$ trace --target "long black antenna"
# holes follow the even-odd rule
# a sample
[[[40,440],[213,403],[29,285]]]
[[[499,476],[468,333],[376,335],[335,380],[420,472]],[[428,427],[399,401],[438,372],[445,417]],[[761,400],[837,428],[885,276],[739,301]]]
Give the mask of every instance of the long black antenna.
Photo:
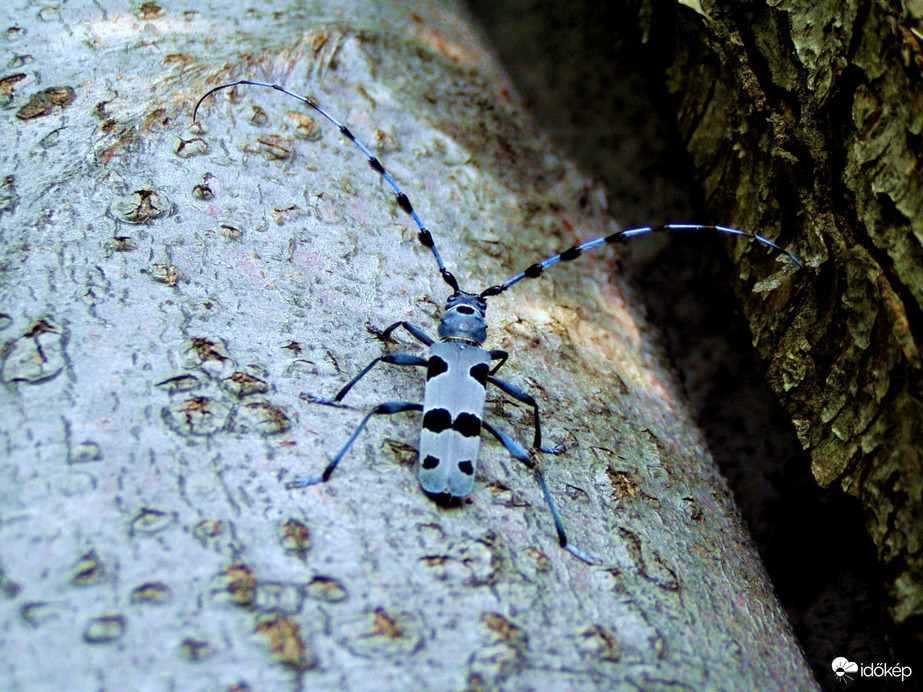
[[[329,121],[368,158],[369,165],[375,171],[391,186],[395,193],[398,206],[411,217],[419,230],[418,239],[423,246],[430,249],[437,263],[439,271],[443,279],[453,290],[455,294],[459,293],[458,281],[446,268],[430,231],[426,229],[407,196],[401,189],[395,180],[368,148],[352,134],[349,128],[308,97],[290,91],[279,85],[249,80],[240,80],[212,88],[199,99],[193,111],[193,122],[195,122],[199,107],[206,98],[221,90],[241,85],[251,85],[275,89],[308,105]]]
[[[727,227],[712,225],[686,224],[664,224],[658,226],[627,229],[574,246],[531,266],[502,283],[488,288],[480,294],[481,299],[499,295],[523,279],[532,279],[540,277],[545,269],[561,261],[565,262],[574,260],[581,256],[584,252],[604,245],[655,232],[706,231],[712,231],[751,238],[783,253],[802,269],[806,269],[801,260],[769,239],[757,234],[750,233]]]

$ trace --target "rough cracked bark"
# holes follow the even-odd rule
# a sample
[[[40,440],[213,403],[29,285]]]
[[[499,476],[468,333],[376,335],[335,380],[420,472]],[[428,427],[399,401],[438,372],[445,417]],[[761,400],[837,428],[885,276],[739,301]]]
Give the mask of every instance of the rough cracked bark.
[[[680,104],[679,125],[702,181],[710,209],[743,227],[760,228],[795,247],[815,269],[793,312],[774,313],[751,293],[741,293],[759,350],[771,361],[769,380],[791,414],[802,443],[811,453],[813,475],[823,487],[834,483],[861,500],[885,570],[893,617],[909,633],[917,631],[923,609],[923,470],[921,463],[920,339],[923,255],[920,238],[923,190],[918,179],[922,110],[920,17],[878,0],[859,3],[782,2],[695,6],[698,11],[652,2],[647,13],[654,50],[668,55],[670,82]]]
[[[524,115],[503,75],[451,7],[381,3],[264,8],[237,14],[229,3],[198,4],[194,11],[113,2],[84,7],[5,6],[6,39],[14,57],[2,79],[3,196],[3,378],[2,678],[16,688],[283,688],[427,689],[636,686],[811,688],[811,679],[726,490],[688,418],[627,288],[606,278],[604,256],[524,286],[490,306],[492,345],[515,352],[506,376],[538,392],[550,439],[569,441],[567,456],[541,460],[574,541],[605,560],[590,568],[560,550],[532,475],[487,442],[472,501],[450,510],[420,494],[413,473],[414,421],[375,421],[327,486],[287,492],[284,481],[320,468],[358,420],[358,411],[310,404],[299,393],[328,395],[382,349],[368,331],[405,318],[431,327],[447,292],[405,218],[355,150],[331,129],[276,93],[254,90],[218,95],[190,125],[191,105],[210,85],[241,76],[277,81],[313,94],[369,143],[407,189],[465,287],[486,286],[555,248],[611,230],[602,194],[555,154]],[[374,374],[350,395],[356,407],[419,395],[419,379],[399,370]],[[787,270],[752,269],[766,287],[760,299],[777,306],[794,290]],[[527,435],[529,412],[496,399],[487,410],[506,429]]]

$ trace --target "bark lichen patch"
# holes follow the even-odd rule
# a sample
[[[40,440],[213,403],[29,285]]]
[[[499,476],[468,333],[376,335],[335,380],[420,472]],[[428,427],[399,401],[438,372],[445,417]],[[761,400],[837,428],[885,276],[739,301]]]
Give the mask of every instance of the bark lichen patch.
[[[290,518],[284,522],[280,528],[280,545],[285,552],[292,554],[304,561],[311,545],[310,533],[308,528],[302,521],[292,518]]]
[[[109,643],[120,639],[124,634],[126,624],[125,619],[122,615],[115,613],[104,615],[91,619],[84,632],[83,637],[86,642],[93,644],[100,644]]]
[[[40,319],[32,324],[19,338],[6,342],[0,350],[0,381],[7,383],[15,383],[38,384],[55,378],[65,367],[65,331],[49,319]]]
[[[68,107],[75,100],[75,90],[68,86],[65,87],[51,87],[31,95],[29,102],[21,107],[15,116],[21,120],[31,120],[45,116],[57,109],[62,110]]]
[[[416,615],[408,612],[391,612],[381,606],[346,619],[339,624],[339,639],[342,644],[356,655],[364,657],[388,658],[409,655],[422,646],[421,627]]]
[[[153,189],[147,188],[141,188],[116,201],[113,206],[113,210],[116,216],[126,223],[135,224],[145,224],[171,211],[172,205],[164,195]]]
[[[254,630],[265,638],[275,660],[287,666],[297,670],[305,670],[315,665],[315,661],[302,636],[299,626],[288,616],[277,613],[271,613],[259,618]]]
[[[194,397],[162,408],[162,419],[171,430],[183,436],[209,436],[225,430],[231,410],[227,405],[208,397]]]

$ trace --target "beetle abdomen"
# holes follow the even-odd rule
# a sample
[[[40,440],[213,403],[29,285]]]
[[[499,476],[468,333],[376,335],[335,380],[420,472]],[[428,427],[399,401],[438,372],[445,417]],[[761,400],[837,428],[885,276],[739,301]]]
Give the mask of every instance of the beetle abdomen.
[[[460,342],[437,342],[430,347],[419,454],[418,478],[424,491],[431,494],[448,494],[459,499],[466,496],[472,491],[479,449],[482,416],[486,394],[485,387],[490,361],[490,353],[478,347]]]

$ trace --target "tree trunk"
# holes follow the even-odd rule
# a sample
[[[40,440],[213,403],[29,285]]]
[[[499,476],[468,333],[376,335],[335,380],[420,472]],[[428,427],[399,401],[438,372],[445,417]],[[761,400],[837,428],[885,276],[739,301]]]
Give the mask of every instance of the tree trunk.
[[[192,105],[209,87],[241,77],[276,82],[315,97],[373,149],[408,193],[465,290],[482,290],[562,246],[613,231],[602,192],[559,156],[525,116],[508,81],[452,4],[357,3],[235,13],[218,1],[181,14],[148,1],[130,11],[119,5],[6,10],[7,39],[16,56],[0,84],[5,105],[2,234],[4,500],[2,504],[3,678],[12,689],[331,689],[596,689],[600,687],[811,688],[815,686],[728,493],[650,336],[632,289],[605,272],[605,252],[553,271],[490,302],[490,346],[513,353],[504,376],[538,395],[548,440],[570,445],[563,457],[537,455],[574,543],[604,560],[592,567],[561,551],[534,475],[489,440],[482,447],[475,491],[462,507],[444,508],[420,493],[413,468],[419,418],[374,419],[327,484],[287,491],[284,482],[320,471],[370,407],[384,400],[419,400],[422,378],[401,368],[375,370],[348,396],[349,410],[312,403],[299,393],[330,396],[382,350],[369,332],[406,319],[432,332],[448,292],[414,230],[356,149],[318,116],[279,94],[253,87],[216,94],[190,125]],[[788,269],[754,260],[748,284],[762,281],[764,309],[781,309],[799,292]],[[486,408],[491,421],[521,439],[530,440],[530,411],[496,397]]]
[[[539,120],[571,160],[607,182],[616,216],[625,224],[686,220],[728,223],[770,234],[810,257],[812,253],[792,229],[817,227],[827,206],[843,218],[879,213],[868,189],[886,189],[897,207],[914,209],[917,175],[893,176],[915,160],[918,40],[922,30],[913,14],[896,15],[879,3],[856,7],[746,3],[731,13],[722,5],[658,2],[627,5],[564,0],[544,3],[473,3],[505,65]],[[818,484],[784,411],[762,381],[765,366],[750,355],[751,326],[760,344],[768,330],[788,330],[819,342],[810,357],[823,364],[823,342],[810,319],[770,309],[745,280],[740,292],[753,323],[739,330],[736,301],[725,298],[728,276],[746,275],[756,256],[751,253],[736,269],[720,259],[723,251],[707,238],[676,237],[638,272],[652,321],[662,325],[714,457],[727,476],[818,677],[832,680],[831,659],[847,654],[865,661],[920,660],[919,624],[913,606],[920,581],[917,575],[920,487],[915,433],[919,425],[912,408],[846,391],[853,381],[893,378],[895,393],[907,385],[911,403],[913,384],[901,378],[900,359],[891,372],[873,369],[914,323],[918,308],[907,289],[897,292],[910,322],[887,329],[863,352],[852,339],[832,341],[852,352],[849,379],[825,382],[814,394],[815,412],[799,407],[796,419],[838,436],[816,406],[874,409],[880,403],[884,417],[905,431],[893,439],[880,435],[879,424],[849,433],[870,440],[871,454],[834,484],[829,481],[829,446],[808,444]],[[825,263],[795,295],[808,311],[835,300],[834,274]],[[851,110],[868,88],[881,92],[883,127],[856,133]],[[902,263],[910,260],[899,244],[916,246],[908,224],[891,228]],[[775,375],[802,355],[769,348]],[[834,332],[849,322],[838,307],[817,323]],[[863,478],[863,469],[889,448],[896,456]],[[702,197],[695,215],[677,194],[685,188]],[[874,164],[858,161],[892,132]],[[830,89],[816,67],[838,63]],[[887,314],[869,293],[864,316]],[[670,123],[678,123],[683,139],[670,148]],[[789,404],[806,393],[780,393]],[[883,349],[861,364],[857,355]],[[879,485],[893,471],[894,488]],[[685,149],[692,154],[692,164],[676,151]]]
[[[923,615],[923,414],[919,387],[923,258],[919,228],[923,222],[923,188],[920,184],[923,46],[920,17],[878,0],[865,3],[749,3],[730,7],[703,5],[698,13],[654,3],[649,28],[664,51],[671,85],[679,101],[679,125],[713,213],[791,244],[814,268],[809,286],[802,287],[794,317],[774,315],[745,292],[741,294],[758,349],[770,360],[769,381],[792,416],[800,441],[810,453],[812,474],[823,488],[835,484],[860,501],[882,566],[894,621],[921,644],[919,624]]]

